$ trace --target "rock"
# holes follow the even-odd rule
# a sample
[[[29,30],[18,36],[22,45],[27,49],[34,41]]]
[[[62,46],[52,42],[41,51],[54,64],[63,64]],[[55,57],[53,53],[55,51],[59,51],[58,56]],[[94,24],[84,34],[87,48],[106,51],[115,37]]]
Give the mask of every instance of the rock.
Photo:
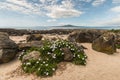
[[[71,32],[73,33],[69,34],[68,39],[70,41],[75,41],[81,43],[85,43],[86,42],[91,43],[97,38],[102,35],[105,31],[103,30],[82,30],[80,31]]]
[[[0,32],[0,63],[4,63],[8,62],[13,59],[14,59],[15,56],[17,52],[16,52],[18,48],[17,44],[13,41],[10,39],[9,38],[8,34],[6,33]]]
[[[43,36],[40,34],[32,34],[28,36],[27,36],[26,40],[28,41],[26,42],[33,41],[40,41],[41,40]]]
[[[25,62],[31,59],[36,60],[37,58],[38,60],[40,56],[40,52],[36,51],[33,51],[23,56],[22,61],[23,62]]]
[[[32,47],[38,47],[38,48],[42,46],[43,44],[43,42],[41,41],[32,41],[30,42],[24,43],[20,43],[18,44],[19,48],[19,50],[24,50],[28,49]]]
[[[62,50],[64,54],[64,60],[67,61],[71,61],[73,59],[73,55],[71,51],[70,52],[69,48],[62,48]]]
[[[107,33],[106,33],[101,36],[95,40],[94,40],[92,44],[92,48],[97,51],[109,54],[114,54],[112,53],[116,52],[115,39],[115,34],[110,32],[109,32]]]
[[[76,41],[76,37],[79,35],[79,31],[75,31],[71,33],[70,33],[68,37],[68,40],[72,42],[75,42]]]

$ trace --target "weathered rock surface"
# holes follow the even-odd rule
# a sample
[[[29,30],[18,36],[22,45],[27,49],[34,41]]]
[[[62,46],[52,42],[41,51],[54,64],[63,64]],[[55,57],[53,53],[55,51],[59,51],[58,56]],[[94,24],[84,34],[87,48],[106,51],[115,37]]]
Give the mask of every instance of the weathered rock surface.
[[[81,43],[85,43],[86,42],[91,43],[97,38],[102,35],[105,31],[103,30],[80,30],[82,31],[77,31],[70,33],[68,39],[69,41],[73,41],[74,42],[75,41]]]
[[[18,44],[19,48],[19,50],[25,50],[32,47],[40,47],[44,44],[43,43],[42,41],[33,41],[25,43],[20,43]]]
[[[35,60],[40,58],[40,52],[36,51],[33,51],[23,56],[22,61],[23,62],[25,62],[31,59]]]
[[[95,40],[94,40],[92,44],[92,48],[97,51],[109,54],[114,54],[112,53],[116,52],[115,39],[115,34],[110,32],[109,32],[107,33],[106,33],[101,36]]]
[[[32,34],[28,36],[27,36],[26,40],[28,41],[26,42],[33,41],[40,41],[41,40],[43,36],[40,34]]]
[[[18,47],[17,46],[15,42],[9,39],[9,37],[7,33],[0,32],[0,63],[10,62],[9,61],[13,59],[14,59],[15,56],[17,52],[16,52]]]
[[[64,54],[64,60],[67,61],[71,61],[73,59],[73,55],[71,51],[70,52],[69,48],[62,48],[62,50]]]

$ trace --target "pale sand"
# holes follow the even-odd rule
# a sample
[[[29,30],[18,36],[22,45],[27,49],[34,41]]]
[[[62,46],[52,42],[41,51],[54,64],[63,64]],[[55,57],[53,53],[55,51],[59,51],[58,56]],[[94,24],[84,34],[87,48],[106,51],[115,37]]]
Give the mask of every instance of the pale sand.
[[[120,49],[116,51],[118,52],[112,55],[108,55],[100,52],[95,52],[97,51],[92,50],[91,45],[92,44],[86,43],[81,44],[86,47],[87,48],[89,48],[85,50],[85,54],[86,53],[88,57],[87,61],[87,65],[85,66],[78,66],[71,63],[61,63],[61,65],[54,75],[55,76],[44,78],[37,77],[33,75],[24,74],[21,70],[19,70],[21,64],[19,60],[17,60],[17,59],[9,63],[3,64],[0,65],[0,80],[120,80]],[[18,37],[16,38],[17,40],[18,38]],[[15,38],[13,39],[15,40]]]

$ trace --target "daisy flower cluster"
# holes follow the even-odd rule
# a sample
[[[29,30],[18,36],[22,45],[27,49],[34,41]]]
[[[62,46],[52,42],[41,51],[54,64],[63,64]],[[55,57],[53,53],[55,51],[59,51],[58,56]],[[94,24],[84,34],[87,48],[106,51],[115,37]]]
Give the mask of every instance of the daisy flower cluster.
[[[37,60],[30,60],[26,62],[25,61],[22,65],[22,69],[27,73],[35,73],[39,76],[52,76],[55,71],[57,68],[57,64],[55,63],[51,63],[49,60],[45,60],[39,59]]]
[[[54,72],[55,72],[57,68],[57,64],[63,61],[64,61],[64,57],[65,53],[64,54],[63,48],[67,48],[72,52],[73,56],[72,62],[75,64],[80,65],[86,65],[86,61],[87,57],[84,52],[85,51],[82,51],[76,46],[71,42],[64,40],[58,40],[54,41],[49,41],[45,42],[45,44],[40,48],[32,48],[28,50],[21,54],[23,55],[21,56],[20,57],[22,61],[22,57],[27,54],[28,54],[32,51],[38,51],[42,54],[40,54],[40,58],[35,60],[31,59],[33,60],[29,60],[25,62],[22,62],[22,68],[25,72],[30,73],[35,73],[39,76],[52,76]]]

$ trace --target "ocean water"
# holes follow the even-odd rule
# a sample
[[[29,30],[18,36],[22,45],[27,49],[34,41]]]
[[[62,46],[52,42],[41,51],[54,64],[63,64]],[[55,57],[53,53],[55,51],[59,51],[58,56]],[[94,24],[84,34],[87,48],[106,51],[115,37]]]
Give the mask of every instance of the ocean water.
[[[105,30],[111,30],[111,29],[120,29],[120,26],[99,26],[99,27],[95,27],[95,26],[77,26],[77,27],[74,27],[74,26],[73,27],[63,27],[61,26],[61,27],[59,26],[59,27],[56,27],[54,26],[52,27],[52,26],[35,26],[35,27],[13,27],[13,28],[15,28],[15,29],[31,29],[31,30],[52,30],[52,29],[105,29]],[[12,27],[11,28],[12,28]]]

